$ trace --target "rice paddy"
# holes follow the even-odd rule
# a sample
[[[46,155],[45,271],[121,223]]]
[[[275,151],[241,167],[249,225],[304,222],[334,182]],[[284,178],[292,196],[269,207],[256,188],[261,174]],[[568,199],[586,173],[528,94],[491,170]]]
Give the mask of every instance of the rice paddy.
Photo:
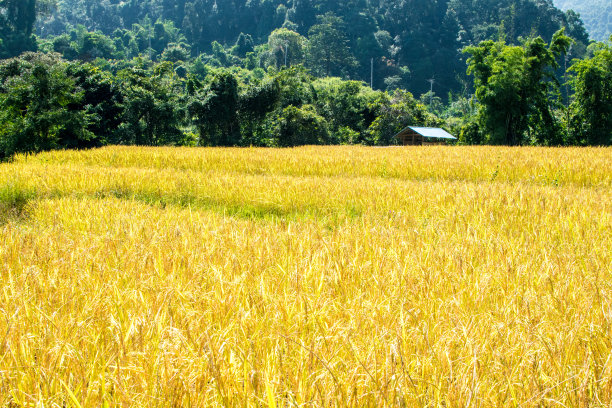
[[[308,147],[292,149],[213,149],[112,147],[86,151],[60,151],[20,157],[0,168],[0,407],[197,407],[220,406],[269,407],[389,406],[412,407],[471,406],[485,407],[610,406],[612,395],[612,149],[574,149],[433,146],[383,149],[359,147]]]

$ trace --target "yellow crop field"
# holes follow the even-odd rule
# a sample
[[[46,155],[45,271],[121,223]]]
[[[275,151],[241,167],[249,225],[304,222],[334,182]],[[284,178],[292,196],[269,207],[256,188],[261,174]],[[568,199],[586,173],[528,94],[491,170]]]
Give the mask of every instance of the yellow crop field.
[[[20,157],[0,168],[0,407],[381,407],[542,407],[606,407],[612,404],[612,149],[601,148],[576,149],[430,146],[401,148],[309,147],[290,149],[215,149],[110,147],[86,151],[60,151]]]

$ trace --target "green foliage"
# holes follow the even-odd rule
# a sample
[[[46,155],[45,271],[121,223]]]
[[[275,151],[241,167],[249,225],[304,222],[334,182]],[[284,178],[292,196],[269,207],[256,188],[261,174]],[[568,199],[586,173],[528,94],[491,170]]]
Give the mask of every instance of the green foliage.
[[[252,36],[249,34],[240,33],[235,45],[233,51],[236,55],[242,58],[246,57],[247,53],[254,51],[254,42]]]
[[[267,46],[268,50],[265,56],[267,65],[272,65],[277,68],[304,63],[304,56],[307,40],[299,34],[286,28],[280,28],[272,32],[268,38]]]
[[[67,65],[53,55],[26,53],[22,58],[3,61],[0,66],[0,158],[8,158],[19,152],[31,153],[61,147],[77,148],[90,146],[94,141],[94,136],[87,128],[92,118],[84,111],[79,109],[83,96],[82,90],[77,87],[74,80],[66,73]]]
[[[570,39],[560,31],[553,36],[553,40],[548,47],[540,37],[527,40],[520,46],[509,46],[502,40],[496,42],[488,41],[481,42],[479,46],[467,47],[466,52],[472,54],[468,61],[468,73],[475,76],[476,96],[480,102],[479,123],[486,136],[485,143],[515,145],[532,143],[561,144],[560,127],[553,115],[554,99],[549,98],[551,93],[559,93],[553,70],[558,67],[556,60],[569,49]]]
[[[103,144],[111,142],[117,142],[114,138],[123,119],[124,107],[124,96],[114,78],[110,73],[90,64],[70,63],[67,67],[67,74],[74,79],[76,86],[83,91],[83,96],[79,106],[80,109],[85,112],[90,119],[87,129],[96,136],[95,144]]]
[[[339,128],[336,132],[335,140],[340,144],[347,145],[358,144],[361,137],[360,133],[354,130],[349,126]]]
[[[332,13],[328,13],[318,17],[318,23],[310,28],[308,35],[309,42],[307,52],[307,56],[308,64],[316,74],[327,76],[350,76],[358,64],[350,50],[347,39],[344,34],[344,23],[341,18]]]
[[[113,139],[113,143],[144,145],[177,145],[183,138],[183,133],[180,127],[185,116],[180,103],[177,90],[179,80],[176,75],[170,63],[166,62],[155,67],[153,75],[143,69],[135,67],[123,69],[118,73],[123,101],[123,115],[122,122]]]
[[[214,75],[209,86],[197,93],[189,104],[189,113],[197,127],[200,135],[200,144],[206,146],[233,146],[238,144],[240,140],[240,129],[238,118],[239,97],[238,92],[238,82],[230,72],[222,71]]]
[[[205,63],[217,67],[243,66],[252,69],[272,66],[278,69],[286,64],[292,66],[307,61],[315,75],[333,75],[369,82],[372,67],[374,88],[392,90],[406,87],[418,96],[430,88],[425,80],[436,77],[435,93],[459,92],[465,77],[464,60],[459,50],[463,47],[505,34],[509,43],[516,43],[521,36],[541,35],[547,42],[561,26],[576,42],[573,56],[581,57],[589,40],[578,16],[572,12],[564,13],[552,6],[550,0],[433,0],[425,2],[399,1],[371,2],[360,0],[132,0],[127,1],[61,0],[55,13],[41,13],[37,33],[42,37],[66,34],[81,23],[90,32],[108,37],[114,47],[113,58],[127,60],[144,54],[153,60],[186,61],[182,55],[163,54],[166,49],[177,51],[176,46],[188,51],[192,57],[204,56]],[[93,36],[93,45],[80,54],[81,37],[56,45],[55,50],[68,59],[108,54],[113,49],[100,37]],[[303,36],[311,37],[309,46]],[[42,44],[55,40],[45,39]]]
[[[266,116],[277,109],[279,103],[280,91],[279,81],[275,79],[269,79],[262,83],[249,87],[245,92],[240,95],[239,110],[240,119],[242,130],[242,145],[264,145],[268,144],[267,140],[269,136],[265,134],[266,130],[263,126]]]
[[[553,0],[556,6],[564,10],[572,10],[580,14],[580,16],[593,39],[597,41],[605,41],[612,33],[612,3],[608,0]]]
[[[361,136],[374,120],[375,116],[372,106],[379,97],[380,93],[372,90],[363,83],[355,81],[344,81],[337,78],[318,79],[313,84],[317,109],[329,124],[332,134],[338,133],[336,141],[347,141],[347,129],[350,129]],[[356,142],[361,138],[349,135]],[[342,128],[343,135],[339,133]]]
[[[369,145],[386,145],[397,144],[398,141],[393,137],[408,125],[417,126],[438,126],[442,124],[440,120],[427,113],[426,107],[415,100],[412,94],[406,91],[398,90],[391,95],[385,94],[380,94],[378,99],[371,106],[375,113],[375,119],[366,131],[362,143]]]
[[[466,123],[461,127],[459,135],[459,143],[467,145],[476,145],[483,144],[484,138],[480,129],[477,123],[472,121]]]
[[[188,61],[190,57],[190,51],[183,46],[175,44],[171,44],[164,50],[161,56],[161,61],[177,62],[181,62]]]
[[[305,105],[300,108],[293,106],[289,106],[283,109],[274,119],[273,129],[272,133],[277,146],[286,147],[305,145],[325,144],[329,142],[329,133],[327,123],[324,118],[317,114],[316,109],[310,105]]]
[[[462,143],[531,144],[608,144],[607,66],[603,44],[587,47],[588,37],[579,17],[573,12],[562,13],[547,0],[433,0],[426,2],[371,2],[360,0],[129,0],[123,1],[61,0],[55,13],[52,0],[0,0],[0,57],[36,47],[33,32],[39,33],[40,50],[59,53],[69,63],[51,56],[56,62],[32,73],[7,74],[0,91],[3,157],[14,151],[34,151],[53,148],[94,146],[108,143],[156,145],[190,144],[235,146],[316,143],[359,143],[377,145],[396,143],[392,136],[407,125],[445,126],[461,136]],[[575,64],[573,82],[560,89],[558,80],[568,76],[557,62],[581,57],[592,52],[593,58]],[[469,45],[469,72],[474,75],[475,98],[460,49]],[[573,100],[570,110],[559,102]],[[448,103],[436,95],[449,94]],[[431,94],[428,79],[435,78]],[[55,84],[43,96],[46,84]],[[34,24],[37,12],[40,20],[35,31]],[[415,99],[407,88],[421,97]]]
[[[0,58],[8,58],[17,56],[25,51],[35,51],[37,47],[35,38],[33,34],[33,30],[36,17],[36,0],[0,0]]]
[[[92,32],[83,32],[81,40],[77,50],[78,58],[84,61],[91,61],[98,58],[111,59],[115,54],[116,50],[113,41],[108,37],[100,33]]]
[[[282,108],[292,105],[299,107],[303,104],[311,104],[314,100],[314,89],[312,85],[314,79],[302,66],[298,66],[282,70],[276,76],[280,89],[279,103]]]
[[[612,145],[612,35],[608,43],[600,43],[592,58],[577,61],[570,69],[573,75],[572,86],[575,92],[574,99],[571,108],[572,115],[571,122],[573,134],[572,141],[579,144],[588,145]]]

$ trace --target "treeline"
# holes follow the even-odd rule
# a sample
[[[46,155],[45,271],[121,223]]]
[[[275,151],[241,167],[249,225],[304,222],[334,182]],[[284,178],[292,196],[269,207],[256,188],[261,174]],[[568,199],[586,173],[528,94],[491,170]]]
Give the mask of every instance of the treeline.
[[[26,54],[0,62],[0,157],[7,158],[17,152],[33,152],[56,148],[78,148],[113,144],[231,146],[284,146],[351,143],[383,145],[396,143],[393,136],[406,125],[444,126],[466,144],[611,145],[612,141],[612,60],[610,43],[590,43],[578,15],[557,11],[548,0],[506,2],[498,0],[411,2],[348,2],[252,0],[246,3],[217,0],[215,8],[203,0],[191,2],[144,0],[90,2],[83,0],[0,0],[0,58]],[[201,31],[196,42],[185,20],[202,17],[204,23],[193,24]],[[424,92],[415,84],[434,74],[433,92]],[[413,14],[446,16],[434,26]],[[445,28],[444,21],[469,22],[458,31]],[[368,60],[373,73],[361,61],[375,49],[381,52]],[[448,93],[435,91],[455,80]],[[37,16],[39,33],[49,31],[43,38],[34,35]],[[532,21],[525,9],[541,17]],[[422,95],[417,99],[405,88]],[[219,16],[216,21],[203,9]],[[232,4],[240,13],[229,13]],[[78,20],[89,25],[71,25]],[[243,13],[252,12],[250,21]],[[367,77],[367,81],[349,79]]]
[[[560,30],[548,44],[538,37],[527,40],[517,46],[507,45],[503,40],[487,41],[466,49],[469,73],[475,77],[476,91],[475,96],[451,98],[446,105],[434,94],[426,94],[417,100],[407,90],[375,91],[362,82],[330,77],[316,78],[302,66],[274,69],[218,68],[196,60],[191,63],[166,61],[156,62],[144,57],[119,61],[98,59],[93,63],[65,60],[53,53],[29,53],[0,62],[0,157],[8,158],[17,152],[34,152],[58,148],[80,148],[114,144],[141,145],[258,146],[294,146],[308,144],[350,144],[383,145],[395,144],[394,135],[407,125],[444,126],[459,137],[459,143],[471,144],[542,145],[612,145],[612,43],[599,43],[592,47],[592,57],[575,61],[563,85],[556,80],[555,71],[573,41]],[[568,87],[571,100],[562,96],[561,87]]]
[[[130,61],[107,62],[103,65],[64,61],[58,54],[26,53],[20,57],[3,61],[0,65],[0,157],[7,158],[18,152],[32,152],[60,148],[82,148],[112,144],[145,145],[254,146],[292,146],[308,144],[338,144],[357,143],[371,145],[386,145],[394,143],[393,137],[405,124],[442,125],[443,121],[428,112],[425,106],[406,91],[375,91],[360,82],[332,78],[316,79],[303,68],[294,67],[267,74],[261,70],[229,69],[205,67],[206,73],[199,72],[200,67],[193,65],[186,69],[183,65],[167,61],[158,63],[141,58]]]
[[[434,78],[434,91],[440,94],[463,92],[472,85],[465,73],[465,56],[460,52],[464,47],[504,36],[509,43],[516,43],[520,37],[541,36],[548,42],[559,28],[576,41],[570,52],[572,58],[584,55],[589,38],[578,15],[570,11],[565,13],[554,7],[551,0],[473,0],[385,1],[346,0],[7,0],[2,0],[0,6],[7,10],[0,15],[13,34],[0,34],[4,41],[4,52],[0,44],[0,57],[18,56],[19,43],[22,51],[36,51],[36,33],[41,49],[61,52],[66,59],[111,58],[123,59],[145,54],[156,61],[170,54],[186,54],[192,58],[214,59],[222,65],[241,64],[265,68],[274,60],[284,63],[285,53],[289,65],[303,63],[317,76],[332,75],[372,83],[375,89],[391,90],[403,87],[418,95],[430,90],[428,80]],[[239,44],[237,53],[241,60],[219,58],[220,49],[228,50]],[[295,38],[270,39],[270,34],[281,27],[295,34]]]

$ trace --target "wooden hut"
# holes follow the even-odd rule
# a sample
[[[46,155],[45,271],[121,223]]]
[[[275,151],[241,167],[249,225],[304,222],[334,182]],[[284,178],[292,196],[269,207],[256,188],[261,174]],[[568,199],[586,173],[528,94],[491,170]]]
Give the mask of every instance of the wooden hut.
[[[441,145],[446,143],[447,141],[456,140],[456,138],[447,132],[440,128],[416,127],[409,126],[404,129],[394,136],[404,145]]]

